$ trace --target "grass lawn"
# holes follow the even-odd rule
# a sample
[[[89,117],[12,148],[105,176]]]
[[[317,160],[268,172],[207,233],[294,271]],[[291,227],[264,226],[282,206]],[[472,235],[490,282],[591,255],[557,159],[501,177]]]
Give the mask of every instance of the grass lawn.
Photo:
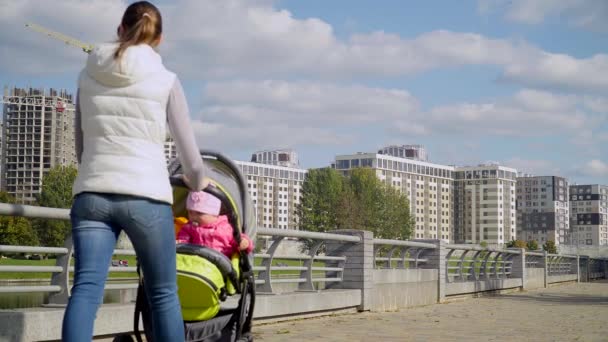
[[[272,266],[279,266],[280,263],[283,266],[304,266],[304,260],[283,259],[277,258],[273,258]],[[297,270],[275,270],[277,269],[271,271],[272,275],[291,275],[295,277],[299,277],[301,271]],[[325,277],[325,271],[313,271],[313,276],[318,277]],[[325,263],[322,261],[313,262],[313,267],[324,267]],[[254,266],[262,266],[262,259],[258,258],[254,258]],[[256,271],[256,275],[257,273],[260,271]]]
[[[0,272],[0,279],[49,279],[50,281],[51,273],[49,272]],[[56,259],[40,260],[31,260],[13,259],[7,258],[9,259],[0,259],[0,265],[9,265],[32,266],[55,266],[56,262]],[[111,278],[136,278],[137,276],[136,272],[111,272],[109,276]],[[129,266],[136,266],[136,261],[135,256],[123,256],[115,255],[112,260],[128,260]],[[72,267],[74,264],[74,260],[72,260]]]
[[[51,273],[49,272],[0,272],[0,279],[49,279],[50,281]],[[55,266],[56,260],[54,259],[42,260],[32,260],[12,259],[0,259],[0,265],[42,266]],[[304,262],[300,260],[278,259],[273,259],[273,266],[279,266],[279,264],[290,266],[302,266]],[[137,276],[136,272],[111,272],[109,277],[113,279],[118,278],[136,278]],[[121,256],[115,255],[112,260],[128,260],[129,266],[136,266],[136,260],[135,256]],[[290,275],[299,276],[300,271],[286,270],[276,270],[272,271],[272,275]],[[258,258],[254,258],[254,266],[261,266],[262,259]],[[324,262],[318,261],[312,266],[317,267],[324,267]],[[316,271],[314,275],[324,276],[324,272]],[[70,265],[74,266],[74,259]]]

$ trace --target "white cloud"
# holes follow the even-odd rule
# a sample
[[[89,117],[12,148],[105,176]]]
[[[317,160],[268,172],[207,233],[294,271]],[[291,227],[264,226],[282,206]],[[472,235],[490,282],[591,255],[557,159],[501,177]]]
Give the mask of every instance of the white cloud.
[[[552,87],[562,88],[571,90],[586,91],[604,90],[608,89],[608,79],[597,76],[608,73],[608,55],[604,54],[597,54],[588,58],[581,59],[577,59],[571,56],[563,54],[553,54],[545,52],[540,52],[535,58],[525,61],[524,63],[518,62],[507,64],[504,71],[504,77],[509,80],[533,86]]]
[[[594,159],[585,164],[585,166],[581,170],[583,174],[594,177],[608,177],[608,164],[598,159]]]
[[[76,47],[68,47],[61,41],[49,38],[45,35],[26,28],[24,24],[31,22],[41,25],[53,31],[63,33],[86,42],[109,40],[113,38],[125,7],[124,2],[120,0],[97,0],[85,1],[73,0],[51,1],[35,1],[31,0],[23,1],[0,0],[0,60],[0,69],[1,73],[12,72],[33,75],[74,73],[83,66],[86,55]]]
[[[499,164],[509,167],[515,168],[519,173],[530,174],[537,176],[545,176],[552,175],[559,176],[563,174],[559,166],[555,162],[547,160],[537,159],[527,159],[519,157],[513,157]]]
[[[478,0],[480,12],[485,13],[497,11],[505,13],[506,18],[512,21],[530,24],[541,24],[547,17],[558,16],[561,18],[565,18],[571,25],[595,31],[608,32],[608,23],[606,19],[608,16],[608,3],[604,0]]]
[[[570,140],[585,148],[590,154],[595,151],[592,147],[600,142],[603,136],[599,128],[608,118],[590,111],[584,104],[589,101],[587,97],[557,94],[531,89],[523,89],[511,97],[483,103],[459,103],[423,110],[417,100],[405,90],[375,88],[358,85],[340,85],[313,81],[236,80],[209,83],[205,89],[202,101],[204,107],[198,119],[211,127],[200,130],[201,141],[208,139],[221,141],[223,146],[252,148],[254,143],[258,148],[270,146],[274,141],[278,145],[341,145],[364,139],[370,141],[378,137],[383,141],[428,137],[436,135],[450,139],[492,137],[492,139],[539,137],[551,137],[559,139],[566,143]],[[599,104],[606,100],[594,98]]]
[[[160,49],[170,67],[179,73],[181,77],[200,80],[214,80],[230,78],[292,78],[335,80],[399,77],[438,68],[472,65],[489,65],[503,67],[505,79],[534,87],[558,87],[579,90],[608,90],[608,79],[596,76],[608,74],[608,55],[600,54],[581,59],[566,55],[549,53],[522,41],[489,38],[479,34],[435,30],[411,38],[385,32],[357,33],[344,40],[335,35],[332,25],[318,18],[297,19],[287,10],[278,9],[273,1],[254,1],[234,0],[212,1],[179,0],[162,6],[165,28],[165,42]],[[0,69],[32,74],[74,72],[82,67],[84,56],[78,49],[66,47],[62,44],[34,32],[27,32],[22,26],[27,19],[86,41],[94,42],[112,40],[126,2],[119,0],[93,0],[89,1],[67,0],[49,2],[0,0],[3,11],[0,15],[0,43],[2,47]]]
[[[607,118],[598,117],[592,113],[580,109],[582,98],[570,95],[559,95],[543,91],[528,89],[523,89],[510,98],[484,103],[464,103],[434,107],[419,117],[428,126],[445,133],[460,134],[472,134],[510,136],[550,136],[560,134],[565,137],[574,135],[577,131],[586,130],[592,130],[600,122],[605,122]]]
[[[380,132],[397,120],[403,120],[414,115],[418,108],[418,101],[406,91],[395,89],[384,89],[353,85],[340,86],[326,83],[305,81],[293,82],[268,80],[262,81],[241,81],[210,82],[205,89],[203,99],[204,107],[197,121],[197,134],[202,147],[209,141],[230,148],[264,148],[272,146],[317,145],[330,146],[350,144],[359,139],[366,137],[372,129]]]

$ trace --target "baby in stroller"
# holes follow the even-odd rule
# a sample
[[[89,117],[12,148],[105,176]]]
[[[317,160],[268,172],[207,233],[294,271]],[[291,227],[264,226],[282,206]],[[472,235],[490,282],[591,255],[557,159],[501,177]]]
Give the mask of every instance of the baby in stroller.
[[[225,215],[220,215],[221,205],[220,199],[206,192],[200,191],[198,192],[189,192],[186,203],[186,208],[188,212],[189,221],[180,227],[176,240],[177,243],[190,243],[205,246],[217,250],[230,258],[235,253],[243,250],[247,253],[251,253],[253,246],[249,237],[242,232],[239,245],[233,235],[233,228]]]

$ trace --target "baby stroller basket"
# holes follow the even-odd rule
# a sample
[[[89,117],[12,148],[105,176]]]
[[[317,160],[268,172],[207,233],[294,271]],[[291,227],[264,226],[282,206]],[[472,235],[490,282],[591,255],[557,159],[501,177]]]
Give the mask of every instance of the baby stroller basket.
[[[235,300],[223,302],[220,308],[212,318],[205,320],[184,321],[186,335],[185,340],[189,342],[215,341],[228,342],[253,340],[251,333],[252,318],[255,301],[255,285],[252,266],[253,262],[253,254],[245,255],[243,251],[238,258],[231,260],[217,251],[201,246],[180,243],[175,249],[179,256],[193,256],[202,258],[214,265],[228,283],[234,287],[233,291]],[[234,238],[240,243],[241,232],[246,234],[255,242],[256,225],[252,202],[248,194],[246,182],[238,167],[231,160],[219,153],[201,149],[205,176],[210,179],[210,186],[202,190],[219,198],[222,204],[221,214],[227,216],[234,229]],[[139,330],[139,316],[141,315],[147,342],[152,340],[151,314],[144,288],[145,276],[140,274],[140,283],[138,288],[134,318],[134,330],[137,340],[141,342],[141,334]],[[174,216],[188,216],[185,206],[188,189],[180,176],[182,166],[175,160],[169,164],[170,180],[173,190],[174,201],[173,208]],[[223,301],[227,296],[224,290],[219,298]],[[188,297],[196,296],[196,293],[189,293]]]

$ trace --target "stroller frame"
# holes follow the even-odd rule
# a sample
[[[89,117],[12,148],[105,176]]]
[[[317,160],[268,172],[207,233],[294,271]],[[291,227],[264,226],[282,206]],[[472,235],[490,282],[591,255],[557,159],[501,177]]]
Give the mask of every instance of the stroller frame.
[[[240,342],[253,341],[252,331],[252,320],[255,303],[255,283],[252,265],[253,257],[241,251],[239,263],[239,272],[238,281],[234,284],[236,291],[240,295],[237,308],[233,309],[221,310],[216,317],[201,322],[184,322],[186,342],[225,342]],[[234,178],[238,189],[241,212],[237,215],[238,206],[222,184],[211,178],[210,184],[204,191],[220,199],[223,208],[227,209],[226,213],[233,228],[233,236],[239,245],[241,240],[241,232],[249,233],[252,240],[255,241],[255,221],[251,227],[247,221],[249,210],[252,210],[245,179],[234,162],[220,153],[208,150],[200,150],[201,156],[205,162],[214,161],[225,166]],[[145,280],[140,271],[139,263],[137,269],[139,279],[134,314],[134,328],[133,332],[138,342],[143,341],[139,328],[140,316],[141,316],[147,341],[153,341],[151,332],[152,328],[149,306],[143,284]],[[180,167],[174,163],[169,167],[171,175],[170,180],[172,187],[188,188],[178,174]],[[204,257],[217,251],[209,249],[201,254],[193,253],[186,244],[181,251],[186,254],[194,254]],[[206,258],[217,266],[223,272],[227,271],[224,263],[215,261],[211,258]],[[180,252],[179,244],[175,252]],[[221,257],[225,257],[222,253],[217,252]]]

